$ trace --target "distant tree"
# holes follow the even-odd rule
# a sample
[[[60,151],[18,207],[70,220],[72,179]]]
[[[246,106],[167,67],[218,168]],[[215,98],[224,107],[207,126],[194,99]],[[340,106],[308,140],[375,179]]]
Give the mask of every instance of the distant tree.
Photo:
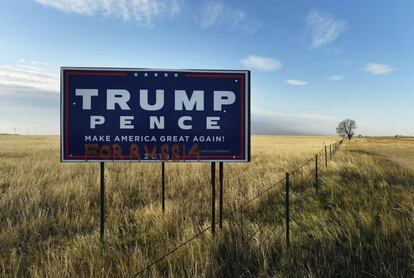
[[[347,137],[349,141],[350,140],[351,140],[354,135],[354,130],[357,128],[356,123],[354,120],[349,119],[345,119],[339,123],[337,129],[336,127],[337,134],[343,137]]]

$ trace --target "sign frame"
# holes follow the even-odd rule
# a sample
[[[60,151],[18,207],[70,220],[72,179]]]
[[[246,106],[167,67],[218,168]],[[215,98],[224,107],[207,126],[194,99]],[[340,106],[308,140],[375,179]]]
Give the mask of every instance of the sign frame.
[[[211,162],[244,163],[251,161],[251,82],[250,80],[251,74],[249,70],[212,69],[173,69],[143,68],[94,67],[78,67],[62,66],[60,69],[60,161],[63,163],[77,163],[118,162],[138,163],[183,162],[200,162],[204,163]],[[242,144],[244,148],[244,159],[175,159],[115,159],[111,158],[97,159],[79,159],[65,158],[65,136],[67,136],[67,128],[65,125],[65,114],[66,86],[65,71],[77,71],[110,72],[146,72],[150,73],[165,72],[172,72],[202,75],[204,73],[207,75],[211,75],[215,73],[220,74],[237,74],[244,75],[244,92],[245,90],[243,111],[244,123],[244,144]]]

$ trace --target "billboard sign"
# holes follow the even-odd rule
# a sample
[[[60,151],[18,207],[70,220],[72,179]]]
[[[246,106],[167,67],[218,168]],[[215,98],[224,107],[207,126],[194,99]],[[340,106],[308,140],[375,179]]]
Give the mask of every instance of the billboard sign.
[[[201,161],[246,162],[250,161],[250,72],[241,70],[188,70],[112,68],[85,68],[61,67],[61,162],[127,161],[140,162],[175,161]]]

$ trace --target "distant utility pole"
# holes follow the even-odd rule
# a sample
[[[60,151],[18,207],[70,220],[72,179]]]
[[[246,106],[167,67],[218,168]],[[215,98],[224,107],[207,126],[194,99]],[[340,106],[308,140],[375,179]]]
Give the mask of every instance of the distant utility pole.
[[[15,127],[13,128],[14,134],[15,136],[16,134],[16,128]]]

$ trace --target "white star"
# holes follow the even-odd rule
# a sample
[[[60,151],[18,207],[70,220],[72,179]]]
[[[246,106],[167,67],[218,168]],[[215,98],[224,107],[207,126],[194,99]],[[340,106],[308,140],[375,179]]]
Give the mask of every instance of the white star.
[[[164,76],[167,77],[168,77],[168,73],[165,73]]]
[[[148,75],[148,73],[144,73],[144,76],[147,77]]]
[[[237,83],[238,81],[236,78],[235,82]]]
[[[134,76],[137,77],[138,75],[138,73],[134,73]]]
[[[178,77],[178,74],[176,73],[173,75],[176,77]]]
[[[154,73],[154,76],[157,77],[158,75],[158,73]]]

